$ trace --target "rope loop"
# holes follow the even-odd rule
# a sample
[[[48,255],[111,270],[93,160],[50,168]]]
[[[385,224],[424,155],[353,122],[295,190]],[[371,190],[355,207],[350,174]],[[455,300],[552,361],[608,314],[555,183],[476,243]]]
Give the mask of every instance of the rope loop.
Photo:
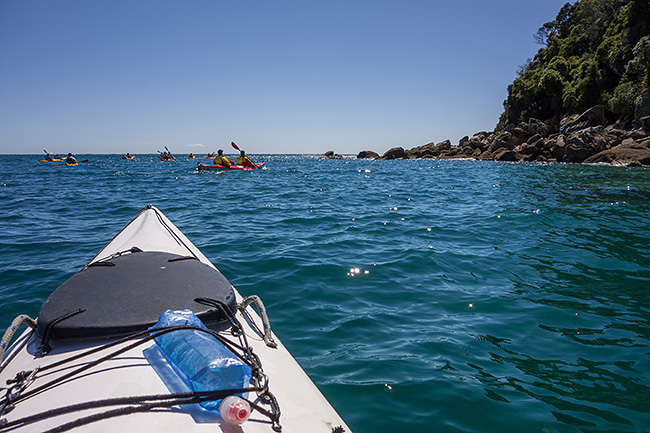
[[[5,332],[0,343],[0,358],[1,360],[6,350],[9,346],[9,344],[15,334],[19,328],[21,324],[25,324],[33,329],[36,327],[36,321],[27,315],[23,314],[16,316],[9,327]]]
[[[256,295],[250,295],[243,300],[239,307],[239,308],[243,313],[249,305],[254,304],[256,305],[259,311],[260,319],[261,317],[264,330],[263,335],[264,341],[267,346],[273,348],[277,348],[277,343],[274,341],[271,329],[270,322],[266,313],[266,309],[260,297]]]

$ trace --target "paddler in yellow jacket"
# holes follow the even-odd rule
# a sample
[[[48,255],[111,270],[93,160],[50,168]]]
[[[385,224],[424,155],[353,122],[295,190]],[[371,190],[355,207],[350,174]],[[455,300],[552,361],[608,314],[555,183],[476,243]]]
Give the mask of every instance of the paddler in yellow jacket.
[[[220,149],[218,150],[218,154],[213,160],[213,164],[216,165],[220,165],[230,169],[231,166],[231,162],[224,156],[223,155],[223,151],[224,150]]]
[[[245,155],[245,151],[244,150],[240,150],[240,156],[236,156],[237,164],[237,165],[241,165],[247,167],[255,166],[255,164]]]

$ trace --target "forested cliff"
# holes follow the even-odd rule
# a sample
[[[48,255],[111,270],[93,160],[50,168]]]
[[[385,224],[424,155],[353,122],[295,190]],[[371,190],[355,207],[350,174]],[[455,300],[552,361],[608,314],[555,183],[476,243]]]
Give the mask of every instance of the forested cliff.
[[[604,105],[607,120],[631,120],[635,110],[635,103],[644,89],[650,85],[650,2],[646,0],[582,0],[573,4],[567,3],[561,8],[555,20],[544,24],[535,35],[536,41],[544,46],[530,62],[521,68],[519,77],[509,86],[500,125],[516,124],[531,118],[542,120],[551,128],[559,131],[559,123],[566,115],[581,113],[596,105]]]

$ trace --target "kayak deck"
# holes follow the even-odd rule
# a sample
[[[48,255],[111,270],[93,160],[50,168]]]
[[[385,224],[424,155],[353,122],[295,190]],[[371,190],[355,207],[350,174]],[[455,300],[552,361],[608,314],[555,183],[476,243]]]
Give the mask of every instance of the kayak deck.
[[[107,349],[104,344],[113,343],[115,339],[53,339],[49,342],[50,350],[44,357],[35,356],[43,343],[38,334],[27,330],[10,348],[4,357],[0,373],[0,380],[3,384],[21,371],[37,371],[32,381],[22,392],[31,393],[54,380],[56,384],[15,403],[15,408],[0,417],[10,424],[22,418],[69,405],[86,405],[90,402],[139,396],[156,396],[188,390],[175,376],[153,341],[144,341],[142,337],[118,343]],[[130,404],[113,400],[114,404],[98,407],[80,406],[80,410],[47,417],[11,427],[10,431],[40,432],[68,425],[81,432],[127,431],[191,432],[214,431],[216,427],[224,432],[254,433],[274,431],[271,419],[254,410],[249,421],[239,427],[223,422],[217,412],[206,410],[195,404],[180,406],[171,401],[169,406],[148,410],[145,403]],[[271,330],[268,335],[278,346],[267,345],[263,333],[266,324],[253,309],[249,307],[235,309],[235,317],[241,324],[250,348],[260,359],[264,374],[268,377],[268,386],[280,408],[279,422],[283,432],[316,432],[349,431],[344,422]],[[140,254],[158,253],[194,257],[186,262],[202,265],[221,275],[211,262],[157,209],[150,206],[145,209],[101,250],[73,279],[94,268],[109,268],[103,263],[136,257]],[[99,351],[63,364],[56,364],[90,349]],[[235,297],[238,306],[242,306],[243,298],[224,278]],[[96,363],[108,353],[121,350],[117,355]],[[144,252],[123,254],[135,246]],[[221,331],[217,325],[214,329],[232,340],[229,332]],[[69,376],[76,368],[86,368],[78,374]],[[139,346],[129,347],[133,342],[140,342]],[[136,412],[126,415],[119,414],[132,410]],[[255,393],[251,393],[250,400],[256,400]],[[3,391],[0,395],[0,408],[2,404]],[[142,302],[154,295],[149,293]]]

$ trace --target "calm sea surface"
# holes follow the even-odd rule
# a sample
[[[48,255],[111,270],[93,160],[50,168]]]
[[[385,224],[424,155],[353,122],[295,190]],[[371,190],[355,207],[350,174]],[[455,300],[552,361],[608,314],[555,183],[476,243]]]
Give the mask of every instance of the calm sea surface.
[[[250,172],[196,172],[196,159],[160,163],[155,155],[137,155],[134,161],[122,160],[120,155],[76,155],[89,161],[73,167],[37,162],[40,155],[0,156],[0,331],[20,312],[35,317],[48,294],[78,270],[149,202],[159,207],[204,253],[244,295],[259,294],[267,306],[273,329],[355,433],[438,432],[650,432],[650,169],[555,164],[542,165],[463,161],[405,161],[323,160],[310,156],[254,155],[254,160],[265,160],[267,169]]]

